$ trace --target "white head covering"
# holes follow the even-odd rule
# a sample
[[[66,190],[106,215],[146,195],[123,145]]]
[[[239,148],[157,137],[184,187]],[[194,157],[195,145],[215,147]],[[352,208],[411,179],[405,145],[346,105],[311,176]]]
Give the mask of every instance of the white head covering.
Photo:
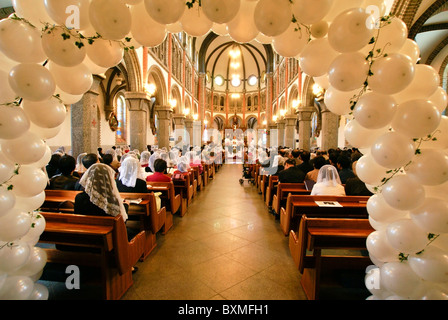
[[[119,169],[119,179],[123,184],[124,185],[128,187],[135,187],[137,179],[137,178],[144,179],[141,175],[141,167],[140,163],[138,159],[132,156],[128,156],[122,163]]]
[[[114,179],[115,171],[108,165],[100,163],[96,163],[91,166],[83,175],[79,182],[84,187],[85,191],[89,196],[91,202],[102,209],[108,214],[112,216],[122,215],[125,221],[126,221],[128,217]]]
[[[117,158],[116,153],[114,149],[109,149],[104,153],[107,154],[111,154],[113,158],[113,161],[118,161]]]
[[[188,172],[188,166],[187,168],[188,164],[187,163],[183,161],[179,161],[177,164],[177,168],[180,172],[185,173],[183,172]]]
[[[160,158],[160,152],[157,151],[155,152],[150,156],[149,160],[149,164],[148,164],[152,172],[155,172],[154,165],[155,160]]]
[[[320,183],[324,184],[328,186],[334,186],[341,185],[341,181],[337,170],[333,165],[323,165],[319,170],[319,171],[316,183]]]
[[[78,172],[84,172],[86,169],[83,164],[82,161],[83,157],[88,154],[86,153],[82,153],[78,155],[77,160],[76,169],[74,169]]]
[[[149,161],[151,154],[149,151],[143,151],[140,156],[140,163],[141,165],[145,165],[149,164]]]
[[[120,163],[123,163],[124,160],[129,157],[133,157],[137,159],[138,159],[137,155],[133,152],[132,151],[127,153],[126,153],[123,155],[122,156],[120,160]]]

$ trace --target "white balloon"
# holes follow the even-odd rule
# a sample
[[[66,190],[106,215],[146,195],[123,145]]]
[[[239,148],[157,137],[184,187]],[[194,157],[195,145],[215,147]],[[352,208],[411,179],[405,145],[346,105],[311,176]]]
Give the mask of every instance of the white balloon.
[[[364,56],[359,52],[353,52],[349,53],[343,53],[336,57],[330,65],[328,73],[329,73],[330,84],[335,88],[341,91],[351,91],[362,87],[367,78],[369,71],[369,65]]]
[[[10,242],[20,238],[26,234],[30,230],[31,226],[31,219],[29,214],[18,209],[13,208],[0,218],[0,241]]]
[[[314,23],[310,26],[310,28],[311,36],[317,39],[317,38],[321,38],[325,37],[328,33],[329,26],[327,21],[321,20],[321,21]]]
[[[271,44],[273,39],[272,37],[265,36],[265,35],[261,33],[256,30],[256,34],[257,32],[258,34],[255,39],[257,41],[262,44]]]
[[[361,8],[353,8],[343,12],[335,18],[333,22],[330,24],[328,32],[328,40],[331,46],[337,51],[343,53],[352,52],[356,52],[366,46],[369,42],[374,34],[374,30],[368,28],[366,22],[370,16]]]
[[[226,23],[230,21],[235,17],[239,10],[241,2],[241,0],[229,0],[225,1],[219,0],[202,0],[201,5],[202,9],[204,13],[208,18],[210,20],[216,23]]]
[[[9,84],[8,75],[8,73],[2,70],[0,70],[0,104],[10,103],[14,102],[18,97],[17,94],[13,91]]]
[[[213,26],[213,22],[204,14],[202,9],[199,5],[195,3],[192,8],[187,9],[184,13],[182,17],[180,18],[180,22],[185,32],[192,36],[199,37],[204,35],[208,33]]]
[[[352,119],[345,125],[344,132],[345,138],[350,145],[357,148],[366,148],[371,147],[378,137],[382,135],[385,132],[382,130],[373,130],[367,129],[363,127],[358,123],[356,119]]]
[[[355,90],[349,91],[341,91],[337,89],[330,85],[325,92],[324,97],[324,101],[327,108],[333,113],[339,115],[346,115],[350,113],[352,104],[356,99],[361,90],[361,87]]]
[[[446,195],[448,191],[448,182],[445,182],[445,183],[437,185],[424,185],[425,193],[428,198],[436,198],[445,200],[446,199]]]
[[[448,96],[446,92],[442,87],[438,87],[434,94],[429,97],[428,100],[432,102],[437,108],[440,113],[444,112],[446,109],[448,105]]]
[[[399,168],[405,165],[411,160],[415,153],[415,147],[411,138],[409,138],[397,132],[386,132],[375,140],[371,147],[371,155],[378,164],[386,168],[392,169]]]
[[[225,23],[221,24],[213,23],[211,30],[216,34],[221,36],[225,36],[229,35],[227,28],[227,24]]]
[[[330,10],[326,16],[325,15],[325,20],[330,22],[334,20],[338,15],[345,11],[349,9],[361,7],[363,2],[363,0],[336,0],[338,1],[333,1],[333,4]]]
[[[46,151],[46,145],[42,139],[38,136],[32,132],[28,131],[16,139],[6,140],[2,142],[2,150],[9,160],[15,163],[24,165],[31,164],[41,159],[44,155]]]
[[[240,43],[244,43],[249,42],[259,37],[265,37],[259,40],[269,43],[273,40],[271,38],[263,35],[259,36],[259,32],[255,24],[254,15],[256,3],[251,1],[243,0],[241,3],[240,9],[236,16],[232,20],[227,23],[227,30],[232,39]]]
[[[62,124],[65,120],[67,112],[66,108],[60,101],[55,98],[52,98],[46,101],[36,102],[25,100],[22,101],[22,106],[29,119],[34,123],[39,126],[45,128],[53,128],[57,127]]]
[[[14,193],[10,190],[8,190],[6,186],[1,186],[0,184],[0,217],[4,215],[15,206],[16,202],[16,198]]]
[[[53,76],[55,80],[58,87],[65,92],[72,95],[79,95],[83,94],[88,91],[91,87],[93,83],[93,77],[91,72],[89,68],[81,63],[76,66],[72,67],[64,67],[51,62],[49,62],[49,69]]]
[[[448,202],[442,199],[427,197],[422,205],[414,209],[410,213],[410,215],[415,224],[416,224],[422,229],[430,233],[448,233]]]
[[[34,283],[34,286],[33,291],[29,297],[28,300],[48,300],[49,296],[49,292],[48,288],[44,285],[40,283]]]
[[[309,40],[309,36],[304,28],[299,29],[295,23],[290,23],[289,27],[285,31],[279,35],[273,37],[272,45],[274,49],[278,54],[282,56],[291,58],[299,55],[307,44]]]
[[[324,18],[329,12],[333,4],[333,0],[316,0],[312,1],[302,0],[297,0],[292,3],[292,12],[297,20],[301,23],[308,25],[318,22]]]
[[[386,231],[387,239],[391,246],[403,253],[416,253],[424,249],[428,242],[427,232],[426,232],[415,224],[413,220],[409,219],[401,219],[391,223],[387,226]]]
[[[339,53],[332,49],[329,43],[327,38],[320,38],[312,40],[306,44],[300,54],[299,59],[299,63],[302,71],[309,75],[313,77],[317,77],[322,76],[327,73],[332,62],[339,54]],[[275,37],[274,42],[275,44]]]
[[[323,76],[317,77],[313,77],[314,82],[322,88],[326,90],[327,90],[331,87],[329,81],[328,74],[324,74]]]
[[[292,10],[290,4],[288,0],[259,0],[256,4],[254,16],[254,20],[258,30],[265,35],[273,37],[281,34],[287,30],[292,20]]]
[[[30,277],[43,270],[47,261],[47,254],[45,250],[39,247],[33,247],[31,250],[28,261],[24,265],[11,274],[16,275],[28,276]]]
[[[448,148],[448,117],[443,115],[440,118],[440,120],[439,125],[432,136],[432,139],[427,139],[422,142],[421,147],[423,148],[427,148],[444,149]]]
[[[182,25],[181,25],[179,21],[171,24],[167,24],[166,27],[167,32],[174,33],[172,34],[178,33],[183,31]]]
[[[57,85],[51,73],[44,67],[38,64],[24,63],[25,64],[20,64],[11,69],[9,76],[9,83],[12,89],[15,91],[17,95],[25,99],[33,101],[39,101],[48,100],[53,94]]]
[[[131,30],[131,22],[132,20],[130,10],[126,5],[126,4],[119,0],[92,0],[89,9],[89,16],[91,24],[96,31],[105,39],[110,40],[122,40]]]
[[[379,58],[373,62],[371,69],[372,75],[369,77],[368,84],[371,89],[376,92],[386,94],[394,94],[403,90],[408,87],[414,78],[415,68],[409,57],[398,53],[392,53],[390,54]]]
[[[47,12],[44,3],[45,2],[41,0],[35,1],[37,0],[11,0],[12,4],[14,8],[15,12],[19,17],[24,18],[33,24],[37,29],[41,29],[43,23],[48,23],[53,24],[53,21]]]
[[[14,139],[18,138],[28,131],[30,127],[30,122],[29,118],[25,112],[21,107],[13,105],[0,105],[0,114],[2,115],[0,119],[0,139]]]
[[[448,282],[448,273],[445,271],[448,270],[448,256],[446,251],[440,249],[435,246],[430,245],[424,249],[422,253],[416,254],[411,254],[408,259],[411,268],[418,276],[427,281],[431,281],[439,283],[444,283]]]
[[[90,27],[89,12],[90,0],[44,0],[46,10],[51,18],[59,25],[64,25],[70,28],[78,29],[83,30]],[[75,26],[79,21],[79,27],[77,28]],[[74,10],[71,6],[74,6],[78,9]],[[79,11],[79,15],[75,14]],[[73,20],[78,19],[77,22]]]
[[[407,217],[408,211],[399,210],[392,207],[386,202],[382,194],[378,193],[373,195],[368,199],[367,204],[367,209],[369,216],[373,219],[378,222],[387,224],[394,221]]]
[[[382,194],[385,200],[390,206],[399,210],[411,210],[423,204],[425,199],[425,191],[422,185],[418,183],[409,176],[404,174],[397,174],[384,184],[382,190]]]
[[[34,282],[29,277],[21,276],[11,276],[7,277],[3,286],[0,290],[0,299],[5,300],[26,300],[30,297],[33,292],[34,288]]]
[[[382,54],[386,53],[399,52],[405,43],[408,33],[407,27],[405,23],[400,19],[396,17],[393,17],[390,19],[390,23],[388,23],[381,28],[379,35],[376,40],[376,44],[375,48],[380,49]]]
[[[26,212],[31,212],[40,208],[44,202],[45,200],[45,192],[43,189],[42,192],[34,196],[30,197],[21,197],[16,195],[16,201],[15,208],[22,210]]]
[[[76,42],[81,41],[72,35],[71,35],[64,29],[60,27],[55,27],[50,31],[44,32],[42,36],[42,46],[44,51],[50,60],[59,65],[66,67],[72,67],[82,63],[86,55],[86,50],[85,46],[79,47]],[[69,38],[66,38],[68,34]]]
[[[14,173],[15,167],[14,163],[2,152],[0,150],[0,184],[2,184],[8,180],[12,177]]]
[[[153,19],[147,12],[145,8],[145,5],[142,1],[142,3],[131,8],[132,21],[132,25],[131,32],[134,39],[143,46],[148,47],[154,47],[160,44],[165,40],[167,33],[166,27]]]
[[[2,247],[0,251],[0,272],[4,272],[10,274],[14,271],[19,269],[26,264],[30,256],[30,248],[28,244],[22,241],[17,241],[9,243],[1,242],[0,243]]]
[[[439,185],[444,183],[448,181],[448,155],[441,150],[433,149],[420,149],[420,153],[415,156],[411,164],[406,167],[406,173],[420,183],[424,185]]]
[[[427,100],[423,99],[418,99],[414,100],[410,100],[399,104],[391,124],[392,128],[396,131],[410,138],[425,138],[436,130],[440,121],[440,113],[434,104]]]
[[[74,104],[78,102],[83,98],[83,94],[77,95],[72,95],[67,93],[56,86],[55,92],[55,96],[59,98],[62,102],[65,105],[69,105]]]
[[[42,48],[41,35],[39,31],[23,21],[11,19],[6,19],[0,20],[0,52],[3,52],[8,58],[21,63],[42,63],[46,58],[45,54]]]
[[[400,252],[391,246],[388,242],[386,236],[385,229],[382,229],[371,232],[368,236],[366,242],[366,247],[370,254],[374,257],[379,261],[383,262],[398,261]]]
[[[415,74],[412,80],[407,87],[400,91],[395,94],[394,96],[397,102],[400,103],[410,100],[419,99],[427,99],[433,95],[439,87],[440,83],[440,77],[437,71],[431,66],[423,64],[415,64]]]
[[[64,125],[65,124],[61,124],[60,126],[53,128],[43,128],[38,126],[33,123],[31,123],[30,132],[34,134],[41,139],[46,141],[47,140],[56,137],[59,133]]]
[[[371,154],[365,154],[360,158],[359,158],[356,164],[356,173],[359,178],[364,182],[371,185],[379,185],[383,179],[387,177],[389,169],[383,167],[376,163]]]
[[[367,92],[360,97],[353,110],[353,115],[360,125],[368,129],[377,129],[385,127],[391,122],[393,117],[395,114],[397,105],[395,100],[392,96],[374,92]]]
[[[15,195],[22,197],[32,197],[37,195],[41,193],[45,188],[47,184],[48,178],[43,170],[30,165],[22,165],[18,170],[18,174],[13,176],[10,183],[14,186],[13,191]]]
[[[392,292],[400,297],[407,298],[413,298],[417,291],[422,286],[422,282],[420,278],[415,274],[406,261],[402,262],[391,262],[387,263],[380,267],[380,271],[381,287],[385,287],[386,290]]]
[[[414,40],[407,38],[406,39],[402,47],[398,52],[409,57],[415,65],[418,61],[420,57],[420,49],[417,43]]]
[[[156,21],[162,24],[171,24],[176,22],[180,20],[186,9],[186,5],[184,0],[173,0],[169,1],[163,0],[145,0],[146,9],[150,16]]]
[[[118,65],[123,58],[124,50],[120,44],[120,43],[113,41],[109,41],[102,39],[96,39],[91,45],[87,46],[87,54],[91,61],[97,65],[104,68],[110,68],[114,66]]]

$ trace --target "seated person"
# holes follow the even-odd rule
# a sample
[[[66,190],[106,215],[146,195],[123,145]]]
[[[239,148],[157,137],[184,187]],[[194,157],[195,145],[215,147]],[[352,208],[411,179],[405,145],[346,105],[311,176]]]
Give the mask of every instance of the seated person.
[[[316,156],[313,160],[313,167],[315,168],[307,173],[306,172],[305,180],[310,180],[316,182],[317,180],[320,168],[326,164],[326,161],[324,157],[322,156]]]
[[[188,166],[186,162],[182,161],[179,161],[177,164],[177,168],[173,173],[173,179],[176,175],[180,174],[184,176],[188,176],[189,174],[188,170]]]
[[[46,171],[49,179],[51,179],[53,176],[61,174],[60,170],[59,169],[59,161],[61,157],[61,154],[57,153],[53,153],[49,162],[46,166]]]
[[[305,174],[313,170],[314,168],[313,166],[310,162],[310,152],[304,150],[299,154],[298,158],[303,162],[301,164],[297,165],[299,169],[305,173]]]
[[[82,164],[83,166],[86,170],[90,168],[93,164],[98,163],[100,163],[100,159],[97,154],[93,153],[89,153],[82,157]],[[79,183],[79,180],[78,180],[75,185],[75,190],[82,191],[84,190],[83,186]]]
[[[66,154],[60,158],[59,162],[59,166],[61,174],[52,177],[49,182],[47,189],[52,190],[75,190],[75,185],[79,178],[74,176],[73,174],[76,167],[76,162],[75,158],[71,156]]]
[[[346,196],[344,187],[341,182],[336,168],[332,165],[325,165],[320,168],[318,178],[311,191],[311,195],[325,195]]]
[[[143,151],[140,156],[140,163],[142,168],[148,168],[149,166],[149,159],[151,155],[152,154],[148,151]]]
[[[146,182],[141,174],[142,173],[141,168],[140,162],[137,158],[133,157],[127,157],[121,164],[119,171],[119,176],[116,181],[117,187],[119,192],[144,193],[149,193]]]
[[[351,161],[349,157],[344,155],[340,155],[337,159],[337,160],[336,164],[341,181],[342,184],[345,184],[347,179],[349,178],[353,178],[356,176],[355,175],[351,168],[352,166]]]
[[[293,159],[289,159],[285,161],[284,170],[280,171],[278,175],[278,179],[280,183],[302,183],[304,182],[305,174],[302,170],[300,170],[298,166],[295,165],[296,161]]]
[[[147,182],[168,182],[172,181],[170,177],[166,175],[167,169],[167,163],[164,159],[159,158],[154,161],[154,170],[155,172],[151,175],[149,175],[146,179]]]

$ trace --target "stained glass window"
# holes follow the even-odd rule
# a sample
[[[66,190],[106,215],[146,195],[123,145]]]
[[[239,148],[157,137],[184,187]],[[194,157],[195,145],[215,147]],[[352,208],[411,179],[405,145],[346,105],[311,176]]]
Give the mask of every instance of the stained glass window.
[[[118,125],[116,133],[116,143],[119,144],[126,144],[127,136],[126,138],[127,125],[126,127],[127,121],[127,112],[126,103],[125,99],[123,95],[119,94],[116,101],[116,108]]]

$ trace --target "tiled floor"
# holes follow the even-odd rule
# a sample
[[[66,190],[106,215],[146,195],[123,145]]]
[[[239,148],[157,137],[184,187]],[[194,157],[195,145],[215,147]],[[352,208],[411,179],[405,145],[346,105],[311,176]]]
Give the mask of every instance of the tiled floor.
[[[207,187],[197,194],[184,217],[175,216],[173,228],[165,235],[157,234],[157,246],[146,261],[138,264],[139,270],[134,275],[134,284],[124,296],[124,300],[198,300],[217,299],[240,300],[306,300],[300,285],[300,276],[290,256],[288,246],[288,238],[282,234],[279,224],[268,211],[256,189],[246,181],[242,185],[238,184],[243,172],[241,165],[226,164],[222,167]]]

